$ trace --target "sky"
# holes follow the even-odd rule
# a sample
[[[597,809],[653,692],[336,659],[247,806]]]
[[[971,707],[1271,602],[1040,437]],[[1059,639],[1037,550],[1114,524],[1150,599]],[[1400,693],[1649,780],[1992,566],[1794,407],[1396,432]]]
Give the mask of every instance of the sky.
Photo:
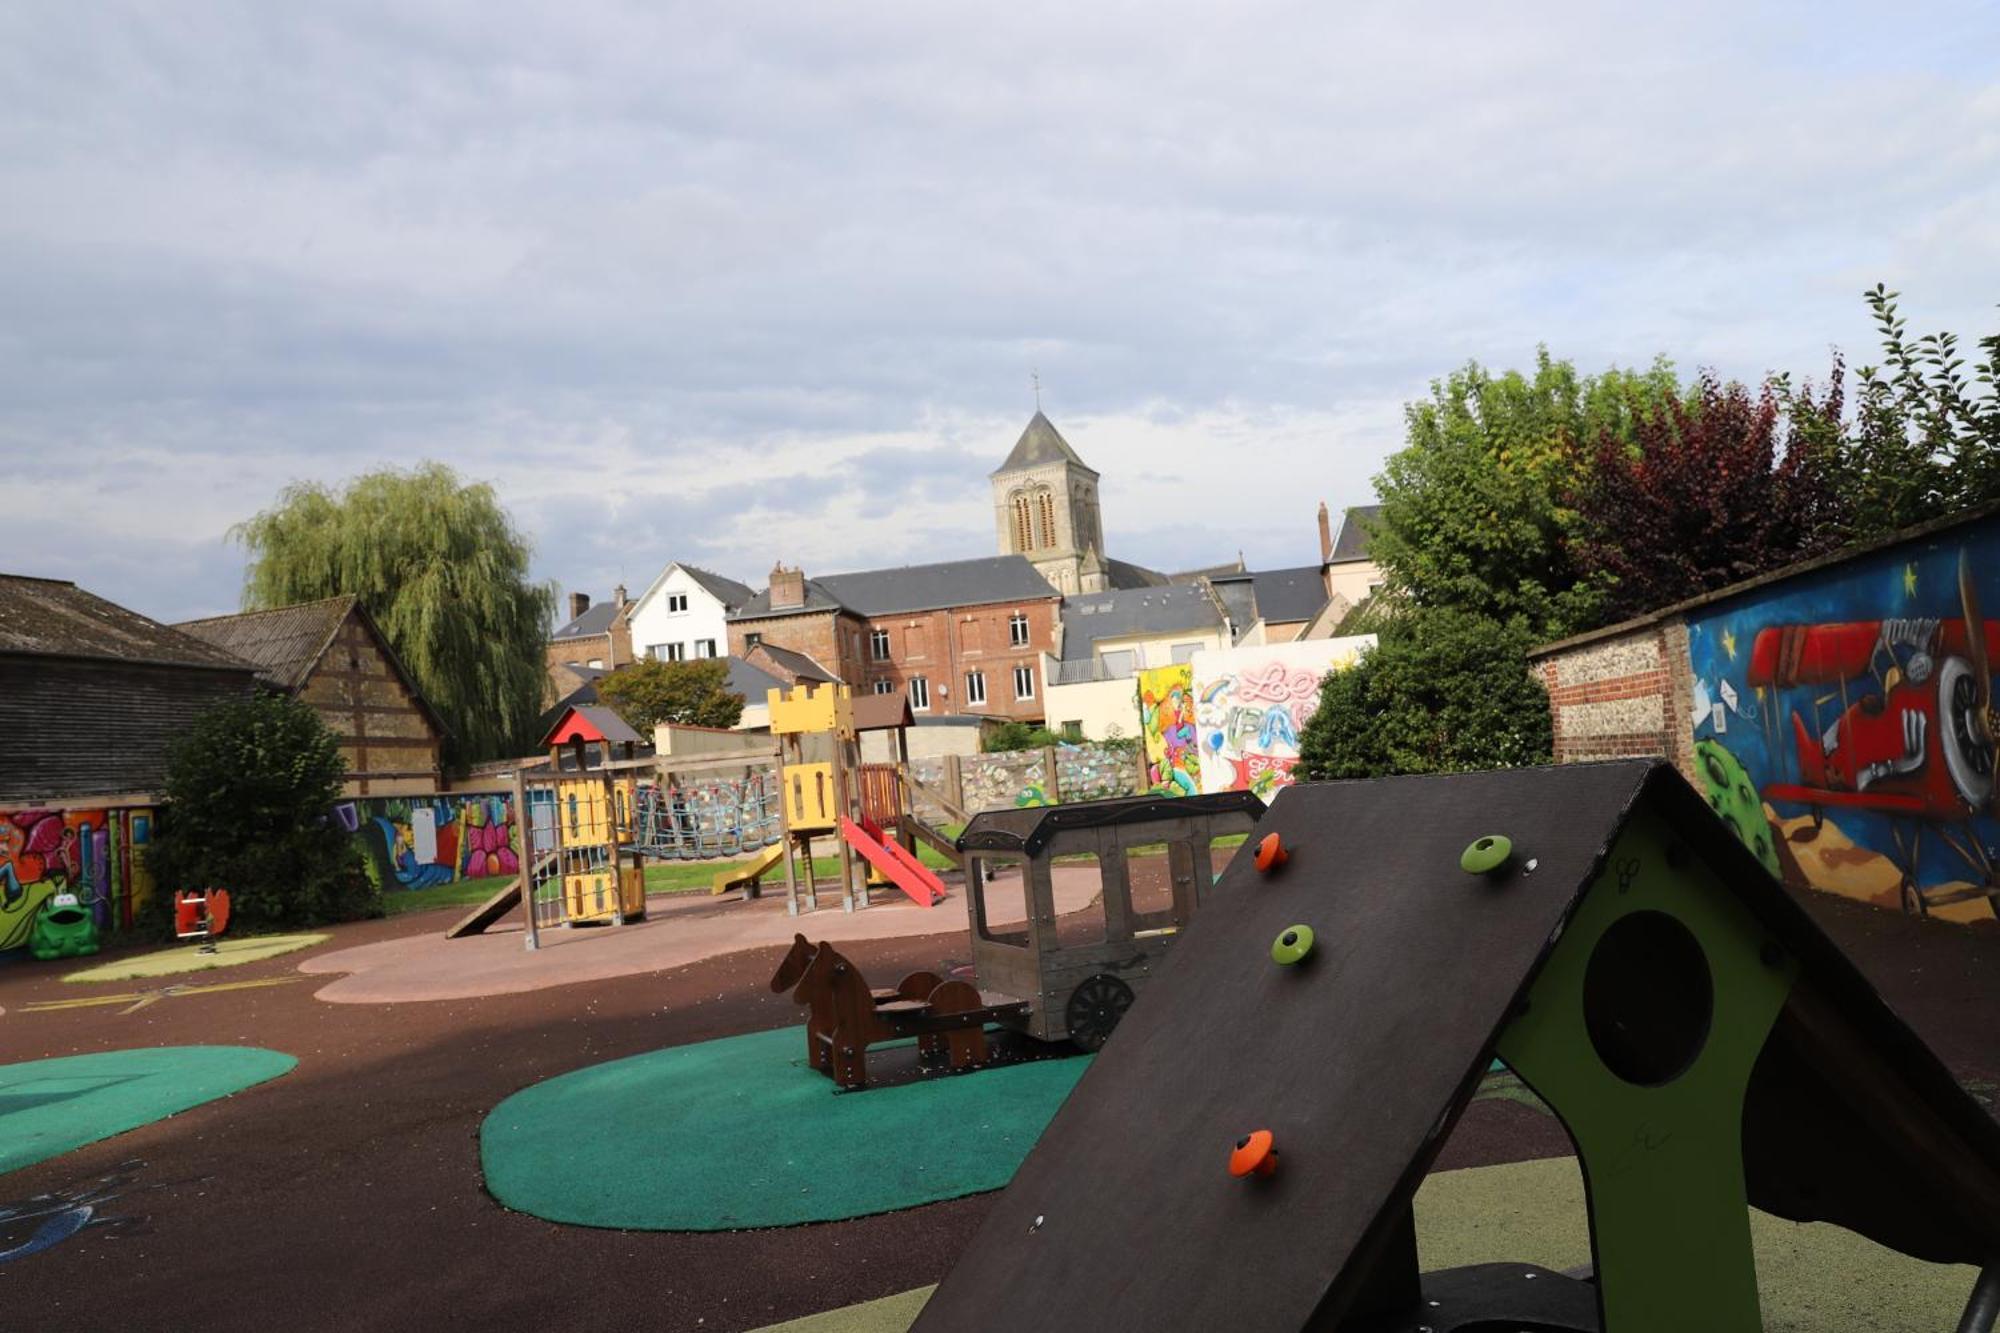
[[[228,531],[293,485],[436,459],[493,486],[535,548],[535,576],[601,598],[620,580],[637,592],[670,559],[702,564],[759,586],[777,559],[818,574],[995,552],[988,478],[1040,402],[1101,481],[1108,553],[1159,568],[1315,563],[1317,505],[1365,504],[1410,402],[1458,365],[1527,366],[1539,344],[1588,371],[1667,358],[1737,378],[1824,376],[1833,346],[1866,364],[1878,346],[1862,292],[1879,281],[1899,290],[1913,330],[2000,331],[2000,14],[1994,4],[1273,4],[606,3],[91,4],[30,0],[0,14],[0,570],[61,578],[168,621],[237,608],[245,556]]]

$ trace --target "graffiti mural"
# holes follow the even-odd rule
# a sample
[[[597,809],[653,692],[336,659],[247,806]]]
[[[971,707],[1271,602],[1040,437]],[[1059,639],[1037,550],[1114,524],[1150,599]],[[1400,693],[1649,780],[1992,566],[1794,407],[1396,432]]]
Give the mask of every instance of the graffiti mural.
[[[1201,791],[1250,790],[1266,800],[1291,781],[1305,724],[1317,706],[1319,686],[1327,672],[1349,666],[1374,642],[1373,635],[1197,652],[1192,663]]]
[[[142,1234],[146,1218],[112,1215],[105,1207],[130,1190],[147,1164],[136,1159],[118,1164],[111,1173],[76,1186],[15,1201],[0,1203],[0,1263],[21,1260],[48,1250],[94,1227],[127,1234]],[[162,1189],[155,1184],[140,1189]]]
[[[519,846],[510,797],[502,793],[365,798],[344,802],[334,811],[345,827],[362,839],[372,873],[385,891],[430,888],[460,880],[519,874]]]
[[[1176,796],[1195,794],[1200,788],[1200,756],[1197,743],[1197,725],[1192,665],[1183,663],[1140,671],[1137,676],[1142,736],[1147,762],[1147,779],[1151,793]]]
[[[1960,920],[1992,917],[2000,843],[2000,791],[1994,780],[2000,725],[1992,681],[2000,660],[2000,580],[2000,524],[1989,522],[1808,574],[1719,604],[1689,621],[1691,720],[1702,784],[1712,803],[1774,872],[1798,883],[1862,900]]]
[[[73,892],[90,907],[100,927],[109,927],[112,881],[111,817],[105,810],[65,811],[30,810],[0,813],[0,952],[25,946],[35,918],[47,900],[59,893]]]

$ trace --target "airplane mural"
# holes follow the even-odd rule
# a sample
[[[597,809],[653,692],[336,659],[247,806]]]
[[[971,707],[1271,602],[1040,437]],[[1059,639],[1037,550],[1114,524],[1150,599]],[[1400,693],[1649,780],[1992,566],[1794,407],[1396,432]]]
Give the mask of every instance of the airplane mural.
[[[1810,885],[1924,914],[1944,908],[1955,918],[1992,915],[2000,892],[2000,795],[1994,779],[2000,732],[1993,677],[2000,660],[2000,621],[1985,618],[1983,605],[2000,599],[2000,537],[1991,523],[1968,537],[1883,553],[1721,604],[1714,614],[1689,622],[1697,748],[1715,800],[1718,775],[1738,765],[1772,821],[1772,868]]]

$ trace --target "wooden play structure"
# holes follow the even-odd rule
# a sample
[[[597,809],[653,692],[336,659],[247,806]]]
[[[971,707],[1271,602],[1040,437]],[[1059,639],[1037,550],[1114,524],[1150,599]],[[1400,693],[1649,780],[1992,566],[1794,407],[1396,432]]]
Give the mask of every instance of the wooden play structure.
[[[870,906],[870,884],[894,885],[921,906],[930,906],[945,896],[945,886],[913,851],[920,826],[909,806],[908,788],[893,770],[907,768],[907,751],[902,731],[909,718],[906,703],[893,715],[885,715],[873,696],[857,701],[847,685],[807,683],[790,689],[769,690],[770,729],[779,742],[779,800],[785,835],[781,843],[790,911],[818,910],[818,885],[811,851],[816,838],[832,836],[838,852],[842,907],[849,911]],[[894,730],[901,762],[885,776],[877,766],[873,775],[860,763],[859,736],[863,729]],[[863,875],[854,858],[858,854],[870,873]],[[930,840],[943,841],[941,836],[924,829]]]
[[[982,1066],[989,1057],[984,1026],[1013,1016],[1024,1004],[985,997],[970,983],[924,971],[908,974],[895,989],[871,989],[858,969],[829,943],[812,944],[799,933],[769,984],[775,993],[792,992],[794,1000],[808,1008],[807,1053],[810,1067],[828,1075],[842,1088],[854,1091],[866,1086],[866,1049],[871,1044],[915,1036],[923,1058],[943,1058],[953,1070]]]
[[[1762,1325],[1748,1209],[1839,1226],[1926,1262],[1981,1267],[1960,1330],[1989,1330],[2000,1307],[2000,1128],[1673,768],[1649,760],[1303,786],[1285,788],[1180,938],[1164,978],[1064,1104],[916,1322],[917,1330],[1339,1330],[1349,1333],[1531,1329],[1552,1333],[1755,1333]],[[1496,1056],[1554,1110],[1575,1143],[1586,1186],[1593,1267],[1570,1275],[1512,1263],[1421,1273],[1411,1200]]]
[[[984,812],[974,816],[956,843],[966,859],[973,964],[981,985],[999,1000],[1016,1002],[1001,1020],[1044,1042],[1071,1039],[1086,1050],[1099,1050],[1210,891],[1213,840],[1251,831],[1266,807],[1250,792],[1228,792],[1180,798],[1149,796]],[[1093,856],[1102,887],[1098,903],[1067,920],[1058,919],[1052,869],[1059,858]],[[1147,901],[1136,902],[1132,875],[1135,854],[1162,862],[1168,880]],[[1021,911],[997,922],[995,909],[1002,900]]]

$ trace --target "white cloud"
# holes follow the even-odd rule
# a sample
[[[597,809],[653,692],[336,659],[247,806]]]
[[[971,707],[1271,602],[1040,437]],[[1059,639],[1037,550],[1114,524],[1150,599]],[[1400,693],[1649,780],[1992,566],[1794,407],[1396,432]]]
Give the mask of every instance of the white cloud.
[[[1401,404],[1464,359],[1522,365],[1539,341],[1588,369],[1669,357],[1738,376],[1823,373],[1830,343],[1866,362],[1875,347],[1860,289],[1882,279],[1903,290],[1914,327],[1989,333],[2000,279],[2000,82],[1990,64],[2000,17],[1966,0],[1914,21],[1888,8],[1562,5],[1524,13],[1465,5],[736,6],[381,4],[312,11],[241,3],[15,8],[0,14],[0,195],[0,457],[36,535],[4,563],[68,577],[163,616],[214,610],[234,600],[239,564],[221,535],[289,482],[438,456],[495,485],[539,543],[542,574],[599,591],[688,556],[756,580],[777,556],[830,570],[991,550],[986,478],[1028,415],[1027,370],[1039,366],[1054,419],[1104,478],[1112,553],[1158,565],[1310,561],[1316,502],[1356,503],[1401,430]]]

